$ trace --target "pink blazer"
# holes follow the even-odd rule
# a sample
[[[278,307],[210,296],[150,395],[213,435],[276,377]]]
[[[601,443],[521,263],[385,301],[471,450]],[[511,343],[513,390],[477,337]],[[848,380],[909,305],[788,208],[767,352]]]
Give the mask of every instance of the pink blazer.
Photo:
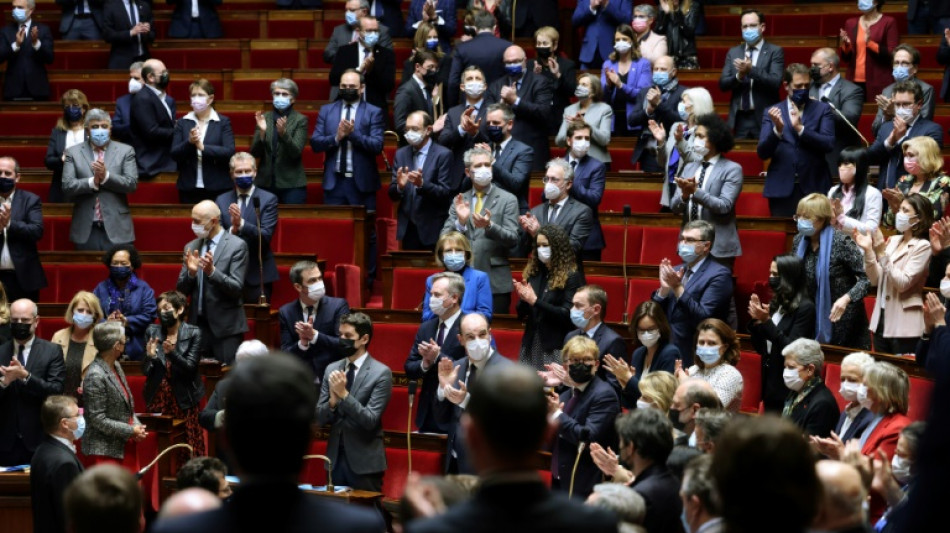
[[[878,259],[874,259],[873,254],[865,254],[865,266],[870,283],[877,286],[877,300],[870,322],[870,330],[876,332],[882,311],[886,317],[884,328],[884,336],[890,338],[912,338],[921,336],[923,332],[922,292],[929,270],[929,263],[932,251],[927,239],[912,238],[905,247],[898,251],[902,235],[895,235],[888,240],[885,253]]]

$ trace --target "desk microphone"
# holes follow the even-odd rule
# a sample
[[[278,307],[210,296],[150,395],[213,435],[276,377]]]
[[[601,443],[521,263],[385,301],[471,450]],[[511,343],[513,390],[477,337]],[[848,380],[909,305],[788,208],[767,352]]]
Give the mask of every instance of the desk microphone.
[[[332,462],[327,456],[318,454],[304,455],[303,458],[304,460],[315,459],[319,459],[323,460],[326,464],[327,474],[327,480],[326,491],[330,493],[335,493],[335,488],[332,481]]]
[[[841,113],[837,108],[829,99],[827,96],[821,97],[821,101],[829,105],[839,118],[840,117],[846,123],[853,132],[857,134],[864,143],[867,148],[869,146],[869,142],[852,123],[848,120],[846,116]]]
[[[590,430],[586,427],[582,427],[580,431],[579,442],[578,448],[574,464],[572,470],[569,488],[569,498],[572,497],[576,473],[581,456],[590,438]]]
[[[392,172],[393,168],[389,160],[385,150],[385,144],[381,150],[381,154],[384,160],[385,165],[387,172]],[[394,131],[388,130],[384,132],[384,140],[386,135],[391,135],[395,137],[397,144],[397,148],[400,141],[400,137],[398,133]]]
[[[263,271],[262,250],[263,240],[261,230],[261,202],[259,196],[254,196],[252,199],[253,208],[256,216],[258,233],[258,248],[259,270],[260,277],[259,281],[260,287],[259,305],[264,306],[268,304],[265,294],[264,287],[264,278]]]
[[[410,380],[408,383],[408,404],[409,406],[407,418],[407,429],[406,434],[407,444],[408,472],[412,473],[412,450],[411,445],[412,423],[412,410],[416,392],[418,385],[418,380]]]
[[[629,204],[623,206],[623,246],[622,259],[624,283],[624,296],[623,319],[623,323],[628,323],[629,315],[628,311],[629,297],[629,281],[627,273],[627,251],[628,229],[628,225],[631,214],[631,208]]]
[[[136,479],[141,480],[148,471],[163,457],[169,452],[178,448],[186,448],[190,451],[192,456],[194,456],[194,449],[189,445],[185,443],[177,443],[166,448],[159,453],[151,462],[136,473]]]

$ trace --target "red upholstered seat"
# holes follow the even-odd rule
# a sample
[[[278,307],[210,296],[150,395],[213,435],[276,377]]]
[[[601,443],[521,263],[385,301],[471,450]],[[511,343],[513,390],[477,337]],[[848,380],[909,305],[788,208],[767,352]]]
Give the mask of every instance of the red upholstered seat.
[[[354,221],[342,219],[325,219],[285,218],[280,220],[280,232],[272,242],[272,248],[275,252],[316,254],[319,258],[327,261],[327,269],[333,268],[340,263],[354,263],[354,246],[349,244],[356,240]]]
[[[425,292],[426,279],[433,274],[440,271],[436,269],[402,268],[396,268],[393,272],[392,301],[392,309],[420,309],[420,318],[421,316],[422,302]]]
[[[40,197],[41,202],[47,203],[50,187],[50,183],[43,183],[27,182],[21,181],[15,186],[19,190],[26,190]]]
[[[385,499],[392,500],[397,500],[402,497],[408,474],[408,453],[407,449],[386,447],[387,469],[383,478],[383,494]],[[412,450],[412,470],[423,475],[442,475],[443,461],[443,453],[433,451]]]
[[[624,280],[622,277],[610,276],[586,276],[587,283],[601,286],[606,291],[608,298],[608,303],[606,317],[607,322],[621,322],[624,310]]]
[[[868,319],[870,319],[873,314],[874,309],[876,304],[876,296],[873,294],[869,294],[864,297],[863,301]]]
[[[621,171],[634,170],[636,165],[632,162],[633,148],[631,147],[608,147],[608,151],[612,159],[611,168],[612,171]]]
[[[185,245],[196,238],[192,232],[190,219],[161,217],[137,216],[133,218],[136,237],[135,245],[141,251],[182,251]]]
[[[319,459],[305,460],[298,481],[303,484],[310,484],[314,486],[322,486],[326,484],[327,480],[327,473],[325,467],[325,462]],[[312,440],[308,450],[307,455],[326,455],[327,442],[323,440]]]
[[[681,262],[677,254],[677,249],[679,234],[679,228],[675,227],[644,227],[640,263],[651,265],[658,265],[662,259],[666,258],[675,264]]]
[[[138,271],[138,275],[149,284],[155,293],[156,298],[163,292],[175,289],[179,273],[181,269],[181,265],[175,264],[144,264],[142,268]]]
[[[605,247],[602,251],[601,261],[619,263],[623,261],[624,253],[624,244],[623,239],[624,233],[622,225],[604,225],[602,228],[605,240]],[[627,229],[626,258],[628,264],[634,264],[639,263],[642,249],[643,229],[641,226],[635,226],[629,225]]]
[[[345,299],[350,307],[354,308],[363,306],[363,301],[361,292],[362,288],[362,276],[361,269],[355,265],[349,264],[337,264],[334,272],[329,272],[324,274],[325,282],[328,287],[334,287],[334,291],[333,295]]]
[[[101,264],[82,264],[48,263],[43,266],[50,286],[41,291],[41,301],[57,303],[68,303],[79,290],[92,291],[98,283],[104,278],[105,270]]]
[[[384,323],[376,322],[373,329],[373,337],[370,344],[369,350],[373,357],[387,365],[395,372],[402,372],[413,343],[419,324],[403,323]]]
[[[839,410],[843,410],[848,402],[840,396],[839,390],[841,383],[841,365],[834,363],[826,363],[824,366],[824,378],[825,384],[833,394],[838,404]]]
[[[748,216],[769,217],[770,213],[768,205],[768,200],[758,192],[747,192],[739,195],[735,208],[736,215],[741,216]]]
[[[137,413],[147,412],[147,408],[144,396],[144,392],[146,377],[143,375],[125,375],[134,401],[134,408]]]
[[[51,339],[54,334],[58,331],[69,326],[62,316],[47,317],[43,316],[37,325],[36,336],[43,339]]]
[[[397,232],[398,228],[396,219],[385,216],[382,216],[376,219],[377,245],[377,259],[379,260],[382,256],[399,249],[399,243],[397,239]]]
[[[523,334],[523,330],[511,330],[493,329],[491,333],[499,353],[507,358],[517,362],[519,359]]]
[[[657,190],[606,190],[603,196],[599,209],[602,212],[618,212],[622,213],[625,205],[629,205],[633,213],[652,213],[659,212],[661,191]]]
[[[651,299],[652,295],[659,287],[659,283],[658,279],[648,278],[630,278],[629,285],[627,303],[627,312],[629,320],[633,321],[636,308],[643,302]]]
[[[758,413],[762,399],[761,374],[761,356],[755,352],[742,351],[740,354],[740,360],[736,366],[742,375],[743,379],[743,395],[740,410],[747,413]]]
[[[780,232],[753,230],[739,230],[739,237],[743,252],[741,256],[736,258],[735,270],[738,285],[750,291],[755,281],[767,281],[769,274],[770,265],[774,257],[786,252],[786,233]]]
[[[407,421],[409,423],[408,388],[400,386],[393,386],[392,393],[390,401],[383,413],[382,418],[382,426],[384,431],[400,432],[405,433],[407,430]],[[412,410],[411,429],[413,431],[417,430],[415,422],[419,403],[419,396],[417,393]]]
[[[733,151],[728,153],[728,158],[741,165],[744,176],[753,176],[757,175],[764,170],[763,161],[760,159],[755,151]]]
[[[913,376],[909,378],[910,385],[908,417],[915,421],[920,420],[926,420],[930,411],[930,401],[932,396],[934,385],[934,381]]]
[[[128,200],[130,204],[174,204],[179,202],[178,190],[176,184],[172,182],[141,182],[140,180],[136,191],[128,196]]]

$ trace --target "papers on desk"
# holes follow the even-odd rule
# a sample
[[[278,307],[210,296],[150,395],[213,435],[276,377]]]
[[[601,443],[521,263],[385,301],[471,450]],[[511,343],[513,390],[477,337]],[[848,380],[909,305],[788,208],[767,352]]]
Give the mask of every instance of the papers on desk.
[[[29,470],[30,466],[29,464],[25,464],[21,465],[6,467],[0,467],[0,473],[5,472],[25,472]]]
[[[303,490],[311,490],[319,492],[327,492],[327,486],[314,486],[310,484],[300,484],[299,488]],[[334,493],[339,493],[346,492],[351,490],[351,488],[346,486],[334,486]]]

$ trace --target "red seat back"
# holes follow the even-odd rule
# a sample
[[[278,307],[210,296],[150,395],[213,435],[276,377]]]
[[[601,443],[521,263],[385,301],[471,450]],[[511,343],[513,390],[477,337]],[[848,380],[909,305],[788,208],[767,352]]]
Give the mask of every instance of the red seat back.
[[[517,362],[519,359],[523,334],[523,330],[513,330],[493,329],[491,332],[499,353],[507,358]]]
[[[355,224],[353,220],[337,219],[284,218],[279,221],[280,230],[272,241],[272,249],[276,252],[314,254],[319,258],[326,261],[326,270],[334,269],[337,264],[359,264],[363,262],[355,260],[355,239],[362,239],[363,235],[355,235]]]
[[[405,433],[407,430],[407,423],[409,422],[408,387],[394,386],[392,390],[391,399],[383,413],[382,418],[382,430]],[[416,431],[416,415],[418,411],[419,399],[417,394],[412,408],[411,425],[411,431]]]
[[[369,349],[373,357],[387,365],[393,370],[398,372],[403,370],[405,362],[412,347],[419,325],[408,323],[375,323],[373,329],[373,336]]]
[[[678,257],[677,252],[678,239],[680,230],[676,227],[643,227],[643,234],[641,256],[639,262],[643,264],[658,265],[662,259],[666,258],[675,264],[681,262]]]
[[[386,447],[387,470],[383,478],[383,495],[386,500],[396,500],[401,499],[405,486],[409,469],[407,449]],[[435,451],[412,450],[412,470],[423,475],[441,475],[443,471],[443,454]]]
[[[396,268],[393,272],[392,301],[392,309],[405,309],[410,310],[421,309],[425,292],[426,281],[429,276],[438,272],[440,270],[425,268]]]
[[[743,393],[740,411],[747,413],[758,413],[762,399],[761,374],[761,356],[755,352],[742,351],[740,354],[740,360],[736,366],[742,375],[743,379]]]
[[[51,340],[52,337],[56,332],[69,326],[69,325],[62,316],[57,316],[49,317],[43,316],[37,325],[36,336],[45,340]]]
[[[325,467],[325,462],[319,459],[309,459],[304,462],[298,481],[303,484],[310,484],[314,486],[324,486],[327,482],[327,473]],[[327,448],[327,442],[323,440],[312,440],[307,455],[325,455]]]
[[[156,298],[162,293],[166,291],[175,290],[179,273],[180,273],[182,266],[175,264],[145,264],[138,272],[139,276],[148,283],[155,293]]]
[[[147,408],[144,396],[144,390],[146,378],[144,375],[127,375],[126,378],[133,398],[135,411],[139,413],[147,412]]]
[[[841,367],[838,363],[826,363],[824,366],[824,377],[823,377],[825,384],[833,394],[840,410],[844,409],[848,402],[841,397],[839,391],[841,384]]]
[[[135,244],[138,251],[182,251],[185,245],[195,239],[191,226],[190,220],[186,218],[180,218],[137,216],[133,220],[136,238]]]
[[[909,407],[907,416],[915,421],[920,420],[926,420],[930,412],[930,401],[932,396],[934,385],[934,381],[927,379],[916,377],[910,377]]]
[[[624,280],[622,277],[610,276],[587,276],[587,284],[598,285],[606,291],[608,298],[607,312],[605,319],[609,322],[621,322],[624,310]]]
[[[768,204],[768,199],[757,192],[749,192],[740,194],[736,202],[735,209],[736,216],[747,216],[770,217],[770,212]]]
[[[601,261],[619,263],[623,262],[624,252],[624,229],[622,225],[602,225],[605,242],[605,246],[602,250]],[[640,262],[643,234],[643,228],[639,226],[627,226],[626,260],[628,264],[635,264]]]
[[[629,281],[629,286],[627,302],[627,313],[630,321],[634,320],[635,309],[643,302],[651,299],[652,295],[659,287],[659,283],[658,279],[648,278],[631,278]]]
[[[606,189],[604,193],[599,209],[600,212],[623,212],[624,206],[629,205],[632,213],[655,213],[660,211],[660,203],[661,191],[658,189],[654,190],[618,189]]]

